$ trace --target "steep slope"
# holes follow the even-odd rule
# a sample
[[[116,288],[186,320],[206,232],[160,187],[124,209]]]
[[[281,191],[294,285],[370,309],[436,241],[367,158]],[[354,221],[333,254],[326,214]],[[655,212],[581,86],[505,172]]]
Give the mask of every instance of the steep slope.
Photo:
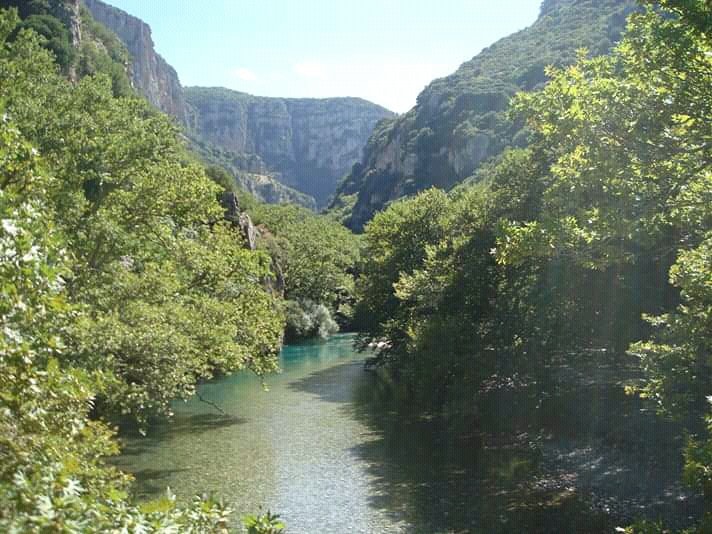
[[[126,46],[131,56],[130,73],[133,85],[149,102],[162,111],[175,117],[181,123],[185,123],[186,111],[182,88],[177,73],[155,50],[150,28],[145,22],[99,0],[83,0],[94,19],[113,31]]]
[[[377,122],[383,118],[392,117],[393,113],[375,104],[356,98],[301,99],[260,97],[220,88],[195,88],[184,88],[189,117],[188,126],[190,136],[234,153],[258,157],[280,182],[315,198],[318,205],[323,207],[334,192],[337,183],[360,158],[362,149]]]
[[[548,65],[570,64],[575,58],[577,48],[586,47],[592,55],[606,53],[621,34],[627,14],[636,7],[633,0],[544,0],[539,17],[532,26],[500,40],[463,65],[452,75],[432,82],[418,97],[416,106],[407,113],[378,126],[367,143],[362,161],[354,166],[339,187],[331,208],[347,212],[346,222],[353,229],[361,229],[366,222],[389,202],[432,186],[447,189],[476,173],[482,162],[500,153],[508,146],[523,146],[527,141],[521,125],[508,123],[505,114],[509,100],[517,91],[534,89],[545,81],[544,69]]]
[[[190,147],[204,162],[223,169],[231,174],[234,181],[239,187],[250,193],[258,199],[269,204],[280,204],[289,203],[298,205],[314,211],[317,209],[316,202],[313,197],[289,187],[278,181],[274,174],[269,171],[263,161],[257,155],[240,154],[219,148],[205,141],[198,139],[189,139]]]
[[[210,155],[216,148],[230,154],[220,162],[233,172],[240,185],[267,202],[293,202],[313,208],[315,199],[319,206],[325,205],[335,190],[337,183],[361,157],[361,150],[379,119],[394,116],[390,111],[364,100],[352,98],[314,99],[288,99],[257,97],[219,88],[183,88],[174,69],[155,50],[150,28],[145,22],[99,0],[83,0],[93,17],[115,33],[127,48],[131,58],[129,69],[133,87],[159,109],[171,115],[188,128],[194,146],[203,145],[198,151],[211,163],[219,163]],[[259,170],[241,167],[234,163],[256,157],[265,163]]]

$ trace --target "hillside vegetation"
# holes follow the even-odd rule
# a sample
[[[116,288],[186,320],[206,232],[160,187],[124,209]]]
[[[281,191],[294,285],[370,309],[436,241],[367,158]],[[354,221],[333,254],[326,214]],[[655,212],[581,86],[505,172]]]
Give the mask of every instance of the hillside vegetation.
[[[434,188],[393,204],[366,225],[362,270],[357,288],[364,343],[378,342],[380,349],[372,365],[383,367],[406,388],[407,405],[442,418],[457,436],[479,443],[505,438],[543,454],[553,438],[596,434],[608,450],[659,456],[635,475],[642,479],[668,461],[703,503],[686,509],[700,511],[693,531],[709,532],[712,506],[712,442],[710,408],[712,329],[712,127],[712,13],[707,2],[663,1],[670,11],[661,14],[651,9],[633,16],[623,39],[610,55],[589,59],[582,53],[571,67],[547,70],[550,80],[541,90],[516,95],[510,109],[515,120],[526,124],[533,134],[528,148],[507,150],[496,165],[485,168],[483,181],[447,194]],[[642,404],[619,398],[600,416],[602,377],[614,375],[617,391],[639,396]],[[662,523],[639,523],[630,532],[664,532],[664,524],[690,522],[676,515],[652,516]],[[657,438],[645,416],[646,408],[673,425]],[[616,524],[591,525],[590,532],[612,529]]]
[[[4,532],[225,531],[229,512],[219,501],[205,497],[179,508],[172,495],[139,506],[130,499],[130,478],[107,464],[104,458],[118,453],[114,423],[131,419],[142,431],[157,417],[171,417],[171,401],[193,396],[198,382],[244,369],[262,374],[275,370],[285,327],[283,297],[266,282],[274,276],[275,263],[267,251],[251,249],[240,231],[226,219],[218,199],[226,184],[194,161],[174,123],[141,98],[116,90],[113,63],[91,62],[96,71],[79,69],[88,49],[112,56],[94,40],[106,31],[85,18],[80,25],[90,42],[75,43],[76,62],[62,63],[51,42],[25,23],[35,15],[21,19],[15,10],[0,10],[0,325],[0,373],[4,378],[0,399],[0,528]],[[331,227],[323,226],[308,244],[326,252]],[[336,290],[322,277],[322,293],[311,295],[317,304]],[[291,232],[282,247],[302,251],[298,233]],[[310,266],[298,264],[303,279],[317,279]],[[295,278],[296,261],[288,264],[289,281]],[[348,232],[337,228],[339,247]],[[44,15],[67,28],[63,21],[48,12]],[[117,45],[108,31],[104,41]],[[260,530],[264,518],[253,518]],[[123,48],[113,48],[120,59]]]
[[[355,195],[347,222],[351,228],[358,230],[389,202],[433,186],[446,189],[475,175],[483,162],[500,154],[506,147],[522,147],[526,145],[526,133],[523,122],[507,120],[506,112],[510,98],[520,90],[530,90],[540,86],[546,81],[545,66],[562,66],[574,62],[577,49],[586,48],[592,56],[606,53],[620,36],[626,17],[636,4],[631,0],[550,0],[543,4],[539,18],[532,26],[498,41],[464,64],[452,75],[433,81],[419,95],[415,107],[404,115],[380,123],[368,141],[362,161],[355,165],[339,187],[332,208],[341,205],[344,197]]]
[[[229,506],[206,494],[179,505],[170,490],[159,500],[135,502],[130,478],[107,461],[119,452],[119,426],[144,432],[159,420],[171,421],[173,401],[194,397],[201,382],[245,370],[261,376],[276,370],[282,341],[329,336],[340,328],[359,328],[359,345],[369,350],[369,381],[336,383],[330,368],[290,384],[305,400],[327,382],[339,393],[322,399],[362,422],[367,447],[331,448],[338,454],[366,455],[365,470],[377,477],[368,505],[409,507],[407,488],[423,489],[421,468],[459,486],[434,485],[438,500],[431,511],[410,502],[418,514],[431,514],[447,531],[546,532],[706,533],[712,531],[712,10],[709,0],[616,1],[545,0],[537,23],[487,49],[448,78],[434,81],[407,115],[377,123],[363,162],[354,166],[327,216],[293,205],[266,205],[240,187],[234,171],[259,175],[285,147],[271,144],[287,112],[316,106],[317,123],[324,128],[333,102],[259,101],[277,114],[254,118],[254,97],[218,91],[218,101],[271,134],[265,148],[254,137],[237,151],[187,139],[175,122],[136,94],[127,80],[127,49],[74,0],[1,1],[0,14],[0,532],[226,532],[232,523]],[[244,520],[249,533],[274,534],[284,530],[278,517],[269,512]],[[213,116],[216,133],[232,139],[235,123]],[[195,91],[191,98],[215,103],[215,90]],[[401,470],[403,451],[422,466]],[[390,487],[379,464],[398,476]],[[355,236],[340,221],[365,231]],[[477,488],[450,502],[462,488]]]

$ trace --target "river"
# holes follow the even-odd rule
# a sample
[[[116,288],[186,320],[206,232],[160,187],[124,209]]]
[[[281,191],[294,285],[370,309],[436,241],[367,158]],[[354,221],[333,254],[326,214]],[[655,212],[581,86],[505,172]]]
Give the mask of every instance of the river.
[[[437,492],[442,472],[440,462],[432,464],[430,439],[395,428],[384,431],[378,417],[394,418],[398,416],[380,403],[376,377],[363,369],[364,356],[352,349],[353,335],[338,335],[329,339],[284,347],[280,356],[282,372],[265,378],[264,384],[255,376],[245,372],[200,386],[201,397],[218,405],[226,414],[197,399],[174,404],[175,421],[154,427],[147,437],[129,437],[117,465],[135,475],[140,498],[158,497],[168,486],[182,500],[199,493],[214,492],[233,504],[236,521],[242,514],[268,509],[279,513],[292,533],[348,532],[352,533],[433,532],[432,520],[440,509],[446,518],[447,492]],[[412,470],[426,469],[425,481],[410,482]]]
[[[625,396],[614,372],[610,379],[581,384],[569,376],[564,383],[574,385],[551,397],[543,410],[504,398],[488,408],[490,428],[503,427],[489,435],[483,448],[458,438],[449,439],[439,422],[408,409],[408,403],[396,402],[397,388],[384,376],[363,370],[364,355],[353,350],[353,335],[337,335],[328,340],[285,346],[280,354],[281,373],[267,376],[263,383],[251,373],[241,373],[200,386],[200,396],[220,407],[225,413],[196,398],[175,404],[175,420],[152,427],[147,437],[128,437],[118,466],[136,475],[138,498],[160,497],[168,485],[181,501],[194,495],[213,492],[232,504],[236,527],[243,514],[269,510],[280,514],[291,534],[352,533],[575,532],[611,532],[616,525],[630,523],[639,512],[649,517],[680,517],[683,527],[692,503],[676,482],[681,468],[670,436],[678,436],[651,414],[643,415],[636,400]],[[610,435],[623,445],[611,445]]]

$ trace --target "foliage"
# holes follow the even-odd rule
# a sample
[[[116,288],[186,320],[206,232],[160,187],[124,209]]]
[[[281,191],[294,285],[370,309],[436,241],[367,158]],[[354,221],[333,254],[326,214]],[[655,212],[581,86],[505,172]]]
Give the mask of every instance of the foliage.
[[[281,534],[285,528],[285,524],[279,520],[279,515],[273,514],[269,510],[265,513],[257,516],[251,515],[246,516],[243,520],[243,524],[248,530],[248,534]]]
[[[113,96],[132,96],[133,90],[128,75],[128,67],[130,60],[128,51],[115,34],[94,20],[86,6],[81,6],[80,17],[82,28],[82,42],[79,49],[79,56],[77,62],[77,74],[79,78],[100,73],[108,75],[111,80]]]
[[[359,252],[359,241],[350,231],[329,217],[315,214],[305,209],[290,205],[278,206],[262,204],[255,207],[251,214],[255,223],[262,228],[259,246],[269,252],[283,272],[285,285],[285,297],[288,301],[298,301],[302,311],[298,312],[295,302],[288,306],[288,313],[292,318],[292,333],[319,331],[318,324],[323,324],[322,333],[334,330],[330,316],[333,312],[348,320],[350,314],[348,306],[353,299],[354,283],[354,271]],[[308,323],[313,326],[307,328],[297,327],[310,316]],[[328,314],[318,309],[312,309],[314,305],[324,305]]]
[[[395,332],[403,329],[402,322],[408,318],[402,316],[400,302],[392,288],[402,274],[411,274],[425,259],[427,246],[436,244],[446,235],[443,220],[449,206],[446,195],[442,191],[431,189],[412,199],[396,202],[387,210],[378,214],[367,227],[365,235],[363,261],[360,267],[357,319],[361,328],[367,328],[370,337],[376,340],[385,336],[393,343],[396,336],[401,337],[405,332]]]
[[[75,58],[75,51],[72,44],[70,32],[61,21],[50,15],[31,15],[24,20],[17,30],[27,29],[32,30],[44,38],[44,44],[54,55],[58,64],[65,70],[72,64]]]
[[[546,82],[545,67],[566,65],[576,61],[576,49],[585,48],[593,55],[607,53],[621,35],[626,15],[636,7],[633,0],[554,0],[543,5],[538,19],[530,27],[498,41],[461,66],[454,74],[432,81],[419,95],[415,107],[405,114],[377,125],[365,148],[362,163],[358,164],[339,186],[332,205],[341,205],[341,196],[358,195],[347,226],[359,231],[387,203],[401,197],[411,195],[433,186],[448,189],[471,176],[490,158],[500,154],[507,148],[524,146],[526,138],[523,120],[507,121],[506,111],[511,97],[519,91],[540,88]]]
[[[477,185],[455,189],[449,196],[433,190],[393,204],[366,225],[363,256],[368,259],[358,283],[359,306],[366,320],[363,343],[380,342],[377,363],[389,366],[426,410],[479,425],[484,394],[502,382],[537,384],[543,397],[554,362],[583,353],[624,360],[626,348],[640,360],[643,379],[629,388],[654,401],[662,413],[682,419],[689,434],[685,455],[685,479],[702,490],[708,508],[712,489],[708,392],[712,387],[711,344],[712,224],[712,162],[711,153],[712,52],[708,34],[699,29],[710,8],[694,2],[666,2],[680,18],[651,9],[632,15],[625,36],[609,56],[590,59],[582,52],[572,67],[546,70],[551,79],[541,91],[518,94],[512,104],[513,120],[525,122],[531,133],[529,148],[507,151]]]
[[[48,186],[48,201],[77,264],[67,285],[72,301],[90,307],[86,317],[71,332],[75,361],[83,367],[110,370],[120,380],[105,392],[104,403],[143,418],[146,413],[167,412],[170,399],[192,395],[195,381],[245,367],[261,372],[273,369],[282,323],[271,298],[258,283],[269,269],[266,256],[245,250],[241,237],[220,221],[223,212],[215,200],[217,190],[197,166],[181,163],[181,146],[171,121],[155,112],[143,100],[115,98],[105,78],[86,78],[74,87],[52,74],[49,62],[43,72],[37,57],[26,58],[11,49],[20,58],[6,62],[8,84],[0,88],[8,110],[50,164],[55,180]],[[32,40],[19,40],[12,44],[18,49],[33,47]]]
[[[172,495],[137,508],[129,499],[129,478],[106,464],[104,458],[118,452],[113,430],[105,422],[118,413],[129,414],[144,424],[151,415],[170,414],[170,400],[191,395],[197,381],[246,368],[262,373],[274,369],[284,323],[278,302],[261,284],[269,269],[269,257],[246,248],[243,237],[224,221],[216,197],[219,190],[198,166],[184,160],[185,149],[171,121],[137,98],[116,98],[109,77],[89,76],[74,84],[64,78],[34,32],[16,31],[19,21],[15,11],[0,11],[0,101],[3,105],[0,139],[0,368],[3,378],[0,408],[0,530],[70,532],[142,531],[226,532],[229,510],[213,499],[197,498],[186,507],[178,507]]]
[[[312,301],[297,301],[289,300],[285,302],[286,328],[285,332],[287,341],[302,338],[318,337],[324,339],[339,331],[339,327],[332,317],[328,308],[322,304],[317,304]]]
[[[42,171],[38,152],[25,141],[18,130],[5,117],[0,125],[0,175],[2,182],[0,193],[0,289],[0,368],[3,378],[0,403],[0,530],[7,532],[100,532],[120,530],[153,532],[173,529],[188,532],[225,531],[227,512],[218,502],[197,499],[189,508],[176,508],[170,495],[161,511],[144,512],[127,502],[128,477],[104,464],[102,458],[119,452],[111,430],[104,423],[89,418],[95,394],[104,388],[108,377],[103,370],[90,371],[72,364],[67,336],[72,324],[83,316],[83,309],[67,301],[66,281],[71,275],[72,262],[60,233],[47,217],[44,203],[51,180]]]
[[[133,91],[128,76],[129,54],[116,35],[94,20],[85,6],[81,6],[79,18],[64,0],[34,0],[30,1],[4,0],[0,3],[0,8],[17,8],[22,20],[11,37],[13,40],[22,29],[30,30],[42,37],[43,46],[51,52],[63,72],[79,78],[100,73],[106,74],[111,78],[114,96],[130,96]],[[71,32],[71,25],[81,28],[81,42],[75,46]]]

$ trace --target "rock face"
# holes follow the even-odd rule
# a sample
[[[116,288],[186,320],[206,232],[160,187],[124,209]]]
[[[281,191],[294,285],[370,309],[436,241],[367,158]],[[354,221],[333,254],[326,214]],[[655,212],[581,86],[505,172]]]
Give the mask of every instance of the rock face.
[[[496,156],[509,146],[526,146],[526,137],[522,124],[513,124],[505,118],[509,100],[517,91],[537,89],[546,81],[544,70],[547,65],[563,66],[575,60],[576,50],[585,47],[593,55],[606,53],[619,37],[624,27],[626,15],[636,8],[634,0],[543,0],[539,17],[533,25],[497,42],[463,65],[452,75],[433,81],[419,96],[415,107],[405,114],[378,125],[366,146],[363,158],[340,185],[331,206],[335,210],[345,205],[352,206],[345,222],[354,230],[360,230],[369,219],[389,202],[433,186],[448,189],[464,180],[479,180],[478,170],[483,162]]]
[[[239,229],[245,240],[246,247],[250,250],[256,250],[257,246],[257,229],[253,224],[249,215],[247,212],[241,212],[237,198],[234,192],[224,192],[221,197],[220,201],[225,213],[224,218],[234,226]]]
[[[149,102],[162,111],[173,116],[184,125],[186,121],[186,107],[182,89],[176,71],[155,51],[150,28],[145,22],[99,0],[83,0],[95,19],[113,31],[126,46],[132,58],[130,69],[130,76],[135,89],[139,91]]]
[[[189,112],[188,128],[190,135],[233,153],[256,156],[250,160],[259,162],[270,172],[282,183],[315,198],[318,206],[323,206],[336,189],[336,184],[361,157],[362,149],[378,120],[394,116],[391,112],[375,104],[356,98],[300,99],[259,97],[220,88],[185,88],[185,95]]]
[[[239,170],[233,171],[237,185],[250,193],[257,198],[269,204],[280,204],[289,203],[299,205],[313,211],[317,209],[316,203],[313,197],[302,193],[279,182],[270,173],[254,173]]]
[[[64,8],[60,14],[60,19],[66,24],[70,31],[73,46],[76,48],[80,45],[82,39],[81,28],[80,5],[80,0],[68,0],[64,2],[63,7]]]
[[[232,171],[238,184],[266,202],[293,202],[312,208],[325,205],[334,192],[338,182],[362,156],[362,149],[377,122],[395,114],[377,105],[358,98],[296,99],[257,97],[221,88],[183,88],[174,69],[155,51],[150,28],[145,22],[99,0],[83,0],[93,17],[114,32],[124,44],[131,55],[130,74],[134,88],[158,109],[173,116],[186,127],[194,147],[207,162],[220,165]],[[219,158],[214,156],[215,148],[223,151]]]
[[[269,235],[269,231],[265,226],[256,227],[253,223],[248,213],[240,210],[240,208],[237,197],[234,192],[224,192],[220,198],[220,202],[224,210],[224,217],[228,221],[236,228],[240,231],[245,241],[245,248],[253,251],[257,249],[257,242],[259,237],[265,234]],[[271,257],[271,266],[270,271],[272,274],[265,277],[262,281],[264,287],[274,294],[284,296],[285,286],[285,281],[282,269],[275,257]]]

